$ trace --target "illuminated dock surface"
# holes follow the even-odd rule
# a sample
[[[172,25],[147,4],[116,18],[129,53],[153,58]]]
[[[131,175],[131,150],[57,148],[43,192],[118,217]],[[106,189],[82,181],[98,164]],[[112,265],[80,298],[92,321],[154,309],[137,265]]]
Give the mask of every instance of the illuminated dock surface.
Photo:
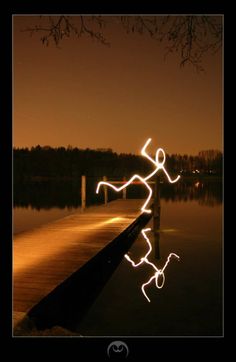
[[[88,208],[83,212],[79,211],[76,213],[34,229],[15,236],[14,242],[13,267],[14,288],[13,289],[13,305],[14,315],[26,313],[36,304],[57,286],[82,266],[129,226],[140,214],[140,208],[144,200],[126,200],[120,199],[111,202],[106,205],[96,206]]]

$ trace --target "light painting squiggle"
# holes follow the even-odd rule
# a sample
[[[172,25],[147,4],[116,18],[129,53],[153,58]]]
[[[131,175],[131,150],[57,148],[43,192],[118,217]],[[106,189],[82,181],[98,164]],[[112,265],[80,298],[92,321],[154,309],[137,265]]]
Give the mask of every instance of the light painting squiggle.
[[[167,178],[170,183],[174,183],[178,181],[180,177],[180,174],[174,179],[172,180],[164,166],[166,158],[164,150],[162,148],[158,148],[156,152],[155,160],[148,155],[146,151],[147,146],[151,143],[151,137],[146,142],[141,151],[141,155],[147,158],[149,161],[155,165],[155,170],[145,177],[141,177],[140,175],[136,174],[131,177],[123,186],[117,187],[112,184],[108,182],[103,181],[99,182],[97,186],[96,193],[98,193],[101,185],[105,185],[109,186],[113,189],[118,192],[122,190],[131,184],[136,179],[140,180],[146,187],[148,189],[149,193],[147,198],[140,211],[147,213],[151,213],[151,210],[146,208],[151,198],[152,194],[152,190],[147,181],[153,176],[161,169],[163,170]],[[150,227],[142,230],[143,237],[144,237],[149,247],[149,249],[145,255],[140,260],[137,264],[130,258],[128,254],[125,254],[125,258],[131,263],[133,267],[138,267],[144,263],[151,265],[155,272],[147,282],[142,285],[141,289],[146,299],[150,302],[150,300],[145,291],[145,287],[155,280],[155,284],[158,289],[162,288],[165,282],[165,276],[164,272],[166,268],[170,261],[171,257],[176,257],[179,261],[179,256],[174,253],[170,253],[165,264],[162,269],[158,269],[155,265],[148,260],[148,257],[152,250],[152,247],[148,237],[147,238],[146,232],[151,230]],[[160,153],[163,155],[162,161],[159,161]],[[161,282],[158,281],[161,277]]]
[[[137,267],[144,263],[151,265],[155,271],[154,275],[147,281],[149,282],[144,283],[141,288],[144,295],[148,301],[149,303],[150,301],[145,291],[145,287],[149,284],[155,279],[155,283],[157,288],[160,289],[162,288],[165,282],[165,278],[164,271],[169,263],[172,256],[176,257],[179,261],[179,257],[178,255],[174,253],[170,253],[164,266],[162,269],[158,269],[155,265],[148,260],[148,256],[151,252],[152,251],[152,247],[148,237],[147,238],[146,232],[151,230],[151,228],[147,228],[142,230],[142,233],[147,242],[149,249],[145,256],[141,258],[139,263],[135,264],[135,262],[130,258],[128,254],[125,254],[125,258],[131,263],[133,267]],[[159,277],[162,277],[162,280],[160,284],[159,283]]]
[[[146,152],[146,149],[150,142],[151,142],[151,138],[149,138],[146,142],[141,151],[141,155],[145,157],[150,161],[156,166],[155,170],[144,178],[137,174],[131,177],[132,178],[123,185],[119,187],[117,187],[108,182],[103,181],[99,182],[97,186],[96,193],[98,193],[101,185],[105,185],[109,186],[113,189],[118,192],[130,185],[135,179],[139,179],[147,188],[149,192],[149,194],[146,200],[141,209],[141,211],[147,213],[151,213],[151,210],[146,208],[151,198],[152,194],[152,190],[151,188],[146,181],[150,179],[153,176],[161,169],[163,170],[168,179],[170,183],[174,183],[178,181],[180,177],[180,175],[178,175],[173,181],[170,177],[164,166],[164,165],[166,158],[164,150],[162,148],[158,148],[156,152],[156,155],[155,160],[150,157]],[[160,153],[164,154],[163,155],[163,159],[160,163],[159,158]]]

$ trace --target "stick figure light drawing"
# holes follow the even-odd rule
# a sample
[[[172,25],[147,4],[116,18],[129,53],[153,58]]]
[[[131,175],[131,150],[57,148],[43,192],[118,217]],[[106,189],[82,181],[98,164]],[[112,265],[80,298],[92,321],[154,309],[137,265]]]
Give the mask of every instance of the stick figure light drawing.
[[[130,179],[121,186],[117,187],[112,184],[108,182],[104,181],[99,182],[97,186],[96,193],[98,193],[102,185],[106,185],[118,192],[127,187],[136,179],[140,180],[142,184],[145,185],[149,192],[147,198],[142,206],[141,211],[144,213],[151,213],[151,210],[146,208],[151,198],[152,194],[152,190],[147,181],[156,174],[159,170],[163,170],[163,171],[167,178],[170,183],[174,183],[178,181],[181,175],[178,175],[175,179],[171,179],[171,178],[164,166],[166,160],[166,156],[164,151],[162,148],[158,148],[156,152],[155,159],[149,156],[146,150],[151,141],[150,137],[146,142],[141,151],[141,155],[147,158],[155,167],[153,171],[145,177],[141,177],[141,176],[137,174],[133,175]],[[152,251],[152,247],[149,239],[146,234],[147,232],[152,230],[150,228],[142,229],[142,234],[148,245],[148,252],[143,256],[137,264],[132,260],[128,254],[123,255],[130,264],[135,268],[145,263],[151,266],[153,270],[153,273],[147,282],[142,285],[141,289],[144,296],[150,303],[150,299],[147,295],[145,288],[153,281],[155,281],[155,284],[158,289],[162,288],[165,282],[165,276],[164,272],[171,259],[173,257],[179,260],[179,256],[173,252],[169,254],[165,263],[163,267],[159,270],[148,258],[148,257]],[[162,160],[160,161],[161,156]]]
[[[148,185],[147,180],[148,180],[152,177],[161,169],[162,169],[167,177],[167,178],[170,183],[174,183],[178,181],[180,177],[180,175],[179,175],[174,179],[172,180],[165,168],[164,166],[166,158],[164,150],[162,148],[158,148],[156,152],[155,160],[148,155],[146,151],[147,146],[151,143],[151,138],[149,138],[146,142],[141,151],[141,155],[145,157],[152,163],[155,165],[155,170],[145,177],[141,177],[140,175],[136,174],[131,177],[125,184],[119,187],[117,187],[108,182],[104,181],[99,182],[97,186],[96,193],[99,193],[100,188],[102,185],[106,185],[118,192],[129,186],[132,182],[136,179],[140,180],[146,187],[148,189],[149,193],[147,198],[141,209],[141,211],[147,213],[151,213],[151,210],[146,208],[151,198],[152,194],[152,190],[150,186]],[[162,161],[160,161],[160,156],[162,153],[163,157]]]

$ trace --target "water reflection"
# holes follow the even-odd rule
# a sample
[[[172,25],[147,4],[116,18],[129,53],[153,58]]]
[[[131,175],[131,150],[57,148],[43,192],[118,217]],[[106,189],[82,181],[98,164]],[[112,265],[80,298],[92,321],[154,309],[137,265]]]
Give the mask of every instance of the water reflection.
[[[49,180],[41,182],[28,182],[16,183],[14,186],[14,207],[23,207],[25,208],[30,207],[37,210],[44,209],[49,209],[55,207],[62,209],[67,208],[77,208],[81,206],[81,181],[79,180],[67,181],[61,181]],[[86,198],[86,203],[88,206],[92,204],[100,204],[103,200],[103,195],[95,196],[95,191],[97,180],[91,178],[86,186],[87,193]],[[110,200],[114,198],[113,195],[109,195]]]
[[[131,263],[134,268],[138,267],[144,263],[148,264],[149,265],[154,269],[154,273],[147,282],[143,283],[142,287],[141,288],[143,294],[148,302],[152,302],[148,296],[146,290],[146,288],[154,279],[156,288],[160,289],[164,286],[165,280],[165,276],[164,272],[172,257],[179,259],[178,255],[174,253],[170,253],[168,256],[166,261],[164,265],[161,269],[158,269],[155,264],[150,261],[148,257],[149,255],[152,251],[152,246],[148,236],[147,237],[147,233],[151,231],[151,228],[145,228],[147,229],[142,229],[141,233],[147,244],[148,248],[146,254],[141,257],[139,262],[137,263],[136,263],[132,260],[128,254],[124,255],[127,260]]]
[[[135,268],[124,258],[84,318],[77,326],[77,332],[85,336],[218,336],[222,336],[222,303],[223,299],[222,288],[222,207],[218,205],[214,207],[204,207],[196,200],[185,202],[169,202],[161,199],[161,211],[160,230],[155,230],[153,226],[154,222],[152,218],[144,228],[151,228],[152,232],[148,236],[152,245],[152,253],[148,255],[149,260],[159,268],[163,268],[168,256],[172,251],[180,257],[179,263],[176,258],[172,258],[165,271],[166,283],[160,291],[155,288],[155,280],[145,289],[152,303],[148,303],[141,290],[141,286],[150,279],[153,270],[151,266],[144,263],[139,267]],[[140,234],[129,250],[129,256],[137,263],[143,255],[147,254],[147,244]]]
[[[160,245],[160,232],[159,230],[154,228],[152,231],[153,233],[154,247],[154,251],[155,259],[159,260],[161,258]]]
[[[173,185],[163,184],[161,186],[161,198],[167,201],[183,201],[185,202],[195,200],[199,201],[199,205],[213,206],[211,207],[218,205],[222,203],[222,180],[217,181],[213,181],[210,179],[208,180],[193,180],[195,181],[187,180],[182,180],[177,184]]]
[[[30,207],[37,210],[44,209],[49,209],[55,207],[63,209],[72,207],[73,208],[81,206],[81,184],[80,180],[68,181],[56,181],[35,182],[30,182],[18,183],[14,185],[14,207]],[[182,180],[176,184],[161,183],[160,198],[172,202],[178,201],[185,202],[193,200],[197,200],[200,205],[212,206],[212,207],[222,203],[222,185],[221,181],[201,180]],[[86,201],[87,205],[98,204],[103,202],[103,193],[99,195],[95,194],[96,187],[98,180],[94,178],[89,178],[86,187],[87,191],[86,194],[87,199]],[[127,192],[127,198],[146,198],[146,193],[141,186],[133,185]],[[108,189],[108,199],[113,200],[121,196],[112,190]]]

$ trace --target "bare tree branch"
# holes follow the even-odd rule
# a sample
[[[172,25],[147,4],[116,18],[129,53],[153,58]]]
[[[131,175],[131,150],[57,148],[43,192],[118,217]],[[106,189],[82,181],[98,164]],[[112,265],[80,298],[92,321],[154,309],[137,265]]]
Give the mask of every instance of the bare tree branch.
[[[222,47],[222,18],[219,16],[194,15],[172,16],[122,16],[112,17],[100,16],[67,16],[63,15],[59,16],[41,16],[39,19],[43,21],[43,25],[36,25],[23,31],[29,31],[31,35],[37,32],[45,33],[41,38],[42,43],[48,46],[50,41],[53,41],[57,47],[64,38],[68,38],[73,35],[79,38],[84,35],[88,35],[91,39],[95,39],[102,44],[109,46],[110,44],[101,31],[111,21],[120,23],[127,33],[147,34],[153,39],[157,41],[167,43],[166,50],[166,54],[177,52],[180,57],[180,65],[183,66],[188,63],[191,64],[199,70],[203,70],[201,63],[203,56],[207,53],[215,54]]]
[[[52,17],[47,17],[48,22],[48,26],[42,25],[36,25],[32,28],[28,27],[22,31],[28,31],[31,35],[37,32],[41,32],[46,33],[40,38],[42,43],[48,46],[51,40],[54,42],[57,47],[62,40],[66,37],[68,38],[71,36],[75,35],[76,37],[80,37],[85,34],[105,45],[109,45],[109,42],[105,38],[102,33],[94,30],[88,26],[87,22],[87,18],[90,18],[101,27],[105,24],[100,17],[90,17],[80,16],[74,17],[68,16],[64,16]]]

